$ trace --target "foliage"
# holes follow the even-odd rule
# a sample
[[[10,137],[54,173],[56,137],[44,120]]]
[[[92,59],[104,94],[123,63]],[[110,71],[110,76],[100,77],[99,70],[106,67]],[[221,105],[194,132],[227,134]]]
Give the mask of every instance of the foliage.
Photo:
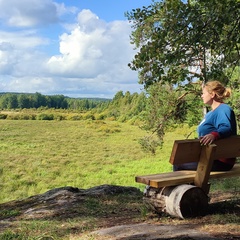
[[[233,71],[232,76],[232,78],[230,83],[230,87],[233,89],[234,89],[232,96],[229,103],[233,108],[235,112],[236,117],[238,125],[238,129],[240,130],[240,91],[239,87],[240,85],[240,67],[238,67]]]
[[[88,110],[93,108],[105,106],[110,99],[87,99],[69,98],[62,95],[52,95],[54,96],[43,95],[37,92],[35,94],[23,93],[0,93],[0,109],[16,109],[45,108],[63,109],[84,110]]]
[[[240,37],[239,33],[240,23],[240,2],[235,0],[217,0],[205,1],[191,0],[187,1],[171,0],[164,0],[160,1],[153,1],[150,6],[144,6],[142,9],[138,8],[126,13],[127,18],[132,24],[133,31],[131,35],[132,42],[136,47],[139,50],[129,65],[131,69],[139,72],[139,83],[144,85],[147,97],[147,111],[144,119],[146,126],[160,137],[160,145],[167,128],[175,123],[182,123],[186,122],[191,125],[196,124],[196,121],[200,121],[202,116],[201,112],[203,107],[199,99],[202,82],[206,82],[212,79],[216,79],[232,87],[234,92],[239,92],[239,88],[237,82],[239,83],[240,75],[234,81],[234,74],[240,63]],[[239,95],[232,101],[234,110],[238,109]]]
[[[190,82],[197,78],[201,80],[207,81],[214,78],[226,80],[226,69],[239,66],[240,56],[239,48],[240,38],[239,34],[240,22],[239,16],[240,6],[240,2],[235,0],[188,1],[170,0],[164,0],[157,2],[153,2],[150,6],[139,9],[134,9],[126,14],[134,29],[131,36],[132,42],[140,49],[129,66],[134,70],[138,70],[140,75],[140,83],[145,85],[146,88],[153,83],[158,82],[176,84],[180,84],[186,81]]]
[[[107,115],[109,117],[113,117],[116,119],[118,119],[123,122],[130,120],[135,117],[141,118],[142,114],[145,112],[146,108],[146,96],[143,91],[140,94],[136,93],[131,94],[128,90],[125,94],[121,91],[120,91],[116,93],[116,94],[112,101],[111,101],[106,109]]]
[[[146,103],[146,97],[144,93],[134,93],[132,94],[128,91],[125,93],[118,91],[112,100],[108,99],[79,99],[60,96],[44,96],[39,93],[33,94],[6,93],[0,94],[0,108],[2,108],[0,119],[14,119],[51,120],[81,120],[92,119],[101,120],[108,119],[117,120],[122,122],[126,122],[131,120],[132,124],[139,120],[145,111]],[[58,114],[56,109],[66,109]]]

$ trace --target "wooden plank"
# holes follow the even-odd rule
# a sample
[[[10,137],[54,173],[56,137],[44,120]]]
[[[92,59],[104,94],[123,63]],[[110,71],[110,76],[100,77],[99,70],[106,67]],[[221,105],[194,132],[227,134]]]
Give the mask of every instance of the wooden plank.
[[[213,143],[217,145],[217,147],[214,158],[216,159],[223,158],[229,158],[240,157],[240,136],[238,135],[239,136],[234,136],[227,138],[218,140]]]
[[[200,158],[202,147],[199,140],[197,139],[193,139],[191,140],[176,140],[174,143],[172,151],[169,162],[174,165],[176,165],[191,162],[198,162]],[[227,138],[214,141],[214,144],[218,146],[215,152],[214,159],[225,158],[240,157],[240,136],[238,135]]]
[[[210,144],[212,145],[204,146],[203,145],[202,149],[196,173],[194,180],[194,185],[203,189],[205,193],[208,193],[209,189],[208,184],[209,177],[212,167],[215,153],[217,146],[214,144]]]
[[[147,184],[151,181],[149,180],[168,180],[176,177],[190,175],[195,174],[195,171],[178,171],[174,172],[169,172],[158,174],[153,174],[141,176],[136,176],[135,179],[136,182]]]
[[[159,188],[167,186],[172,186],[182,184],[193,183],[196,172],[197,171],[179,171],[175,172],[171,172],[167,173],[156,174],[141,176],[137,176],[136,178],[136,182],[137,182],[152,186],[152,187]],[[240,176],[240,163],[236,164],[235,165],[231,171],[219,172],[211,172],[209,178],[210,179],[234,177]]]
[[[165,187],[179,185],[184,184],[193,183],[195,174],[193,172],[192,174],[180,176],[169,179],[162,180],[164,179],[158,180],[159,179],[150,180],[149,185],[156,188],[160,188]]]
[[[211,172],[209,178],[212,179],[222,178],[235,177],[240,176],[240,163],[236,163],[238,164],[235,164],[232,170],[228,171],[227,171]]]
[[[155,174],[143,176],[138,176],[135,178],[136,182],[137,182],[152,186],[153,187],[157,187],[171,186],[180,184],[193,182],[195,175],[195,171],[177,171],[175,172],[163,173],[159,174]]]
[[[177,140],[175,141],[173,146],[172,151],[169,162],[173,165],[181,164],[191,162],[198,162],[200,155],[201,151],[201,147],[200,142],[198,139],[190,140]]]

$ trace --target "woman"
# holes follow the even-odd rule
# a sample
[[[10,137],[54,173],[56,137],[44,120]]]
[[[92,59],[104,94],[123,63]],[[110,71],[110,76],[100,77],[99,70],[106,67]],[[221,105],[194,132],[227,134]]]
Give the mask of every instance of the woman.
[[[215,140],[228,137],[232,135],[236,135],[237,133],[236,120],[234,112],[231,107],[223,102],[224,99],[230,97],[232,91],[228,88],[225,88],[220,82],[216,81],[209,81],[203,86],[201,98],[202,98],[204,104],[211,106],[211,111],[209,111],[199,125],[197,131],[200,139],[200,143],[204,145],[211,144]],[[231,170],[237,160],[234,157],[229,159],[222,159],[214,160],[213,164],[212,171],[226,171]],[[196,170],[197,166],[197,163],[189,163],[185,164],[179,165],[173,167],[173,171],[184,170]]]

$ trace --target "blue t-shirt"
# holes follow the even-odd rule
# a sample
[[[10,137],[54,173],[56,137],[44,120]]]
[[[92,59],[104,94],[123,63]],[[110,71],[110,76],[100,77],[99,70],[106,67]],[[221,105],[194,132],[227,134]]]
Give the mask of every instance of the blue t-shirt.
[[[221,103],[216,109],[215,109],[207,113],[204,118],[199,125],[197,130],[199,138],[200,137],[201,137],[212,132],[216,132],[218,133],[220,138],[223,138],[228,137],[232,135],[236,135],[237,133],[236,120],[234,112],[229,105]]]

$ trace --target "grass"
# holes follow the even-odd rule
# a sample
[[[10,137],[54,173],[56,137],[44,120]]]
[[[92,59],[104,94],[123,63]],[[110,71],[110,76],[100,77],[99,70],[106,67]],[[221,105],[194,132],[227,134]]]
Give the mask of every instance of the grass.
[[[146,186],[136,183],[134,179],[136,175],[148,174],[171,171],[171,166],[168,161],[174,139],[183,139],[194,129],[185,127],[176,129],[166,134],[165,141],[162,149],[158,149],[155,155],[142,151],[138,139],[147,134],[137,126],[113,121],[86,120],[74,121],[0,120],[0,149],[1,153],[0,166],[0,203],[5,203],[14,200],[24,199],[30,196],[42,193],[57,187],[70,186],[85,189],[104,184],[127,186],[132,186],[143,190]],[[75,236],[103,225],[107,215],[113,218],[126,212],[129,218],[143,220],[148,213],[141,201],[142,194],[138,196],[115,196],[110,199],[100,199],[89,198],[86,203],[77,207],[76,214],[72,213],[64,219],[56,219],[22,220],[18,222],[12,222],[12,229],[7,229],[0,236],[0,240],[17,239],[70,239],[69,236]],[[213,181],[211,188],[215,191],[234,190],[239,191],[240,187],[239,178]],[[224,215],[215,213],[209,221],[217,224],[236,223],[240,219],[233,213],[228,213]],[[15,208],[10,208],[1,212],[1,217],[16,217],[20,212]],[[217,209],[223,209],[223,202]],[[227,209],[232,208],[228,204]]]
[[[123,123],[102,121],[66,121],[8,120],[2,120],[0,123],[0,149],[1,153],[0,172],[0,186],[1,190],[0,203],[16,199],[20,199],[44,192],[53,188],[65,186],[71,186],[81,188],[87,188],[104,184],[113,184],[125,186],[129,186],[144,187],[134,182],[134,178],[136,174],[154,173],[172,170],[168,161],[174,137],[182,138],[182,134],[169,135],[166,139],[166,143],[162,150],[157,151],[156,155],[152,155],[143,151],[138,141],[146,133],[138,127]]]
[[[56,187],[69,186],[81,188],[87,188],[104,184],[108,184],[137,187],[143,190],[144,185],[136,183],[134,179],[136,175],[142,175],[162,172],[171,171],[171,166],[168,162],[173,142],[176,139],[182,139],[193,130],[186,127],[177,129],[166,134],[164,145],[162,149],[158,149],[155,155],[150,154],[143,151],[139,143],[139,139],[147,134],[137,126],[111,121],[94,121],[90,120],[80,121],[48,121],[26,120],[0,120],[0,149],[1,153],[0,170],[0,186],[1,192],[0,199],[0,203],[12,200],[24,198],[47,191]],[[222,187],[226,189],[234,183],[231,180],[222,182],[217,180],[214,185],[218,190]],[[239,188],[239,185],[234,186]]]

